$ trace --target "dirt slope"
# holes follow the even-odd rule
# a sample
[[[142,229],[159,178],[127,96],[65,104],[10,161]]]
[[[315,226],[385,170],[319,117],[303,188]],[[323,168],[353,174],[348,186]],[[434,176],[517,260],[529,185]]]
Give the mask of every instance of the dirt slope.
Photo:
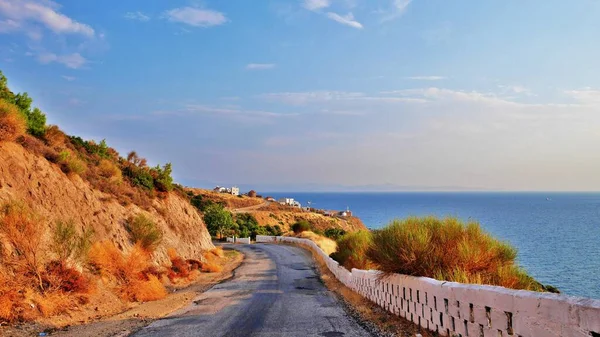
[[[210,237],[201,217],[188,201],[174,193],[170,193],[165,199],[154,199],[152,209],[149,213],[134,205],[122,206],[112,196],[93,189],[77,175],[66,176],[57,166],[50,163],[45,158],[34,155],[15,143],[0,142],[0,204],[10,200],[23,201],[39,214],[50,229],[58,221],[73,220],[80,228],[91,227],[95,230],[97,240],[111,240],[121,249],[126,250],[132,246],[124,225],[127,218],[138,213],[144,213],[151,217],[163,231],[164,235],[163,241],[155,255],[157,262],[166,261],[166,248],[175,247],[181,256],[187,258],[198,258],[203,250],[215,248],[211,242]]]

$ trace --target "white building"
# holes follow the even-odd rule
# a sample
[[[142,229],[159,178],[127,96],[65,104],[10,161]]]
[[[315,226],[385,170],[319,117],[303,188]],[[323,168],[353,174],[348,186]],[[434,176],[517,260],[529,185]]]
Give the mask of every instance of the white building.
[[[239,196],[240,192],[240,190],[239,188],[235,186],[230,188],[220,187],[222,186],[218,186],[214,188],[213,191],[219,193],[224,193],[231,194],[237,196]]]
[[[294,200],[293,198],[281,198],[277,201],[281,204],[284,205],[293,206],[295,201]]]
[[[240,195],[240,189],[237,187],[235,186],[230,189],[230,193],[233,195],[238,196]]]

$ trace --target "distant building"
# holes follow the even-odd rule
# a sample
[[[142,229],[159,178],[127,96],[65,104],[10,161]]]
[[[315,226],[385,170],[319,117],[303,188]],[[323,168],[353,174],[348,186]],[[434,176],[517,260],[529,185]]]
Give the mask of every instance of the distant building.
[[[214,188],[213,191],[219,193],[225,193],[234,195],[238,196],[240,193],[240,191],[238,187],[227,188],[225,187],[218,186]]]
[[[270,202],[274,202],[277,200],[274,198],[269,196],[265,198],[265,200]]]
[[[293,206],[294,200],[293,198],[281,198],[277,201],[281,204],[284,205]]]

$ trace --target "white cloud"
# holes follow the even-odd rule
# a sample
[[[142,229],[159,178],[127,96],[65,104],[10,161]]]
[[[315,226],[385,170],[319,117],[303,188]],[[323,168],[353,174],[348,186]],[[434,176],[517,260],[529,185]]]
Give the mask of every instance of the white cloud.
[[[188,7],[182,7],[169,10],[164,13],[165,18],[169,21],[182,23],[196,27],[208,27],[221,25],[227,22],[228,20],[224,14],[218,11]]]
[[[303,7],[309,10],[314,11],[320,10],[329,7],[331,4],[330,0],[304,0],[303,3]]]
[[[266,70],[275,68],[277,66],[274,64],[264,64],[252,63],[247,65],[246,64],[246,69],[249,70]]]
[[[75,34],[87,37],[95,37],[95,30],[88,25],[78,22],[71,18],[59,12],[60,6],[55,2],[48,0],[0,0],[0,13],[5,19],[1,25],[5,31],[7,27],[24,31],[27,33],[34,32],[30,36],[35,37],[39,37],[39,33],[35,28],[36,25],[40,25],[57,34]]]
[[[71,82],[76,80],[76,78],[72,76],[68,76],[65,75],[61,76],[61,77],[67,81]]]
[[[412,76],[410,77],[406,77],[406,79],[414,80],[433,81],[444,80],[448,78],[441,76]]]
[[[138,11],[134,12],[130,12],[126,13],[124,17],[127,19],[132,20],[140,21],[142,22],[146,22],[150,20],[150,17],[142,12]]]
[[[382,19],[382,22],[390,21],[398,18],[402,16],[406,11],[408,6],[411,4],[412,0],[392,0],[391,6],[390,10],[381,12],[385,14],[384,15]]]
[[[43,64],[47,64],[55,62],[62,64],[69,68],[74,69],[78,69],[84,66],[88,61],[82,56],[78,53],[59,55],[52,53],[43,53],[38,55],[38,61]]]
[[[591,105],[595,105],[600,104],[600,89],[595,89],[588,87],[578,90],[570,90],[564,91],[565,94],[574,99],[580,102]]]
[[[354,28],[361,29],[363,28],[363,26],[360,22],[356,21],[353,14],[351,13],[346,14],[348,15],[342,16],[333,12],[327,12],[327,17],[337,22]]]
[[[8,33],[19,30],[21,28],[21,24],[19,22],[9,19],[5,19],[7,20],[0,20],[0,33]]]
[[[498,87],[506,93],[520,94],[529,96],[533,96],[531,90],[523,86],[519,85],[498,85]]]
[[[422,103],[427,101],[422,98],[402,97],[376,96],[370,95],[360,92],[330,91],[313,91],[311,92],[293,92],[271,93],[264,94],[259,96],[267,101],[299,106],[310,104],[332,102],[347,102],[351,104],[360,101],[374,103],[380,102],[385,103]]]

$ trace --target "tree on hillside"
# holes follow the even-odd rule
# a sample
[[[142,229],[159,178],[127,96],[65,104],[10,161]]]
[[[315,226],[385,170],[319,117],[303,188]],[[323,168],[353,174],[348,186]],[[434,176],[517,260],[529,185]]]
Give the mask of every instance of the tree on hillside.
[[[234,226],[234,222],[231,213],[222,206],[218,204],[213,204],[206,207],[204,211],[204,220],[211,235],[216,236],[223,238],[225,233],[229,230]]]
[[[44,135],[46,128],[46,117],[40,109],[36,108],[32,110],[31,106],[33,101],[26,92],[14,94],[9,88],[7,79],[0,70],[0,99],[2,99],[17,106],[22,115],[27,120],[27,132],[36,137],[41,137]]]

